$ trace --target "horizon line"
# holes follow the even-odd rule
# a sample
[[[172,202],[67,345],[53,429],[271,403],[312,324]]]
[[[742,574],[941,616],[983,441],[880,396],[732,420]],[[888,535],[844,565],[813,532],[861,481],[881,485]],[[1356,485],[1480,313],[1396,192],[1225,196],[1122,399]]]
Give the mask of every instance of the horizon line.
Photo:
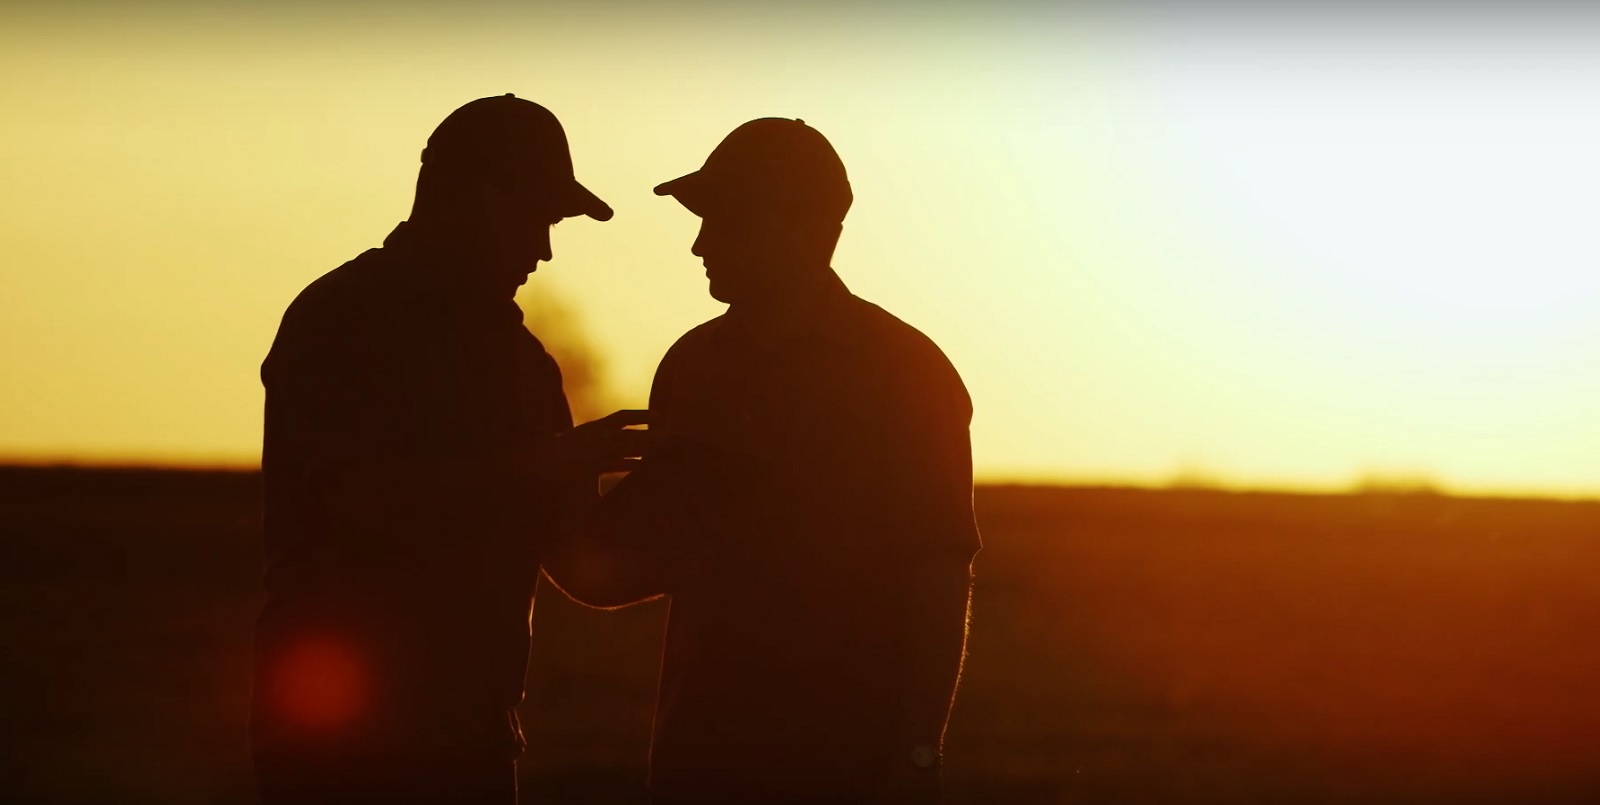
[[[1152,491],[1187,491],[1247,494],[1322,496],[1374,496],[1393,495],[1483,499],[1600,502],[1600,489],[1518,487],[1514,486],[1464,486],[1425,480],[1400,479],[1392,484],[1381,478],[1359,478],[1340,484],[1335,483],[1232,481],[1221,478],[1196,479],[1180,473],[1163,480],[1111,474],[1101,475],[1066,473],[1052,476],[1039,473],[977,474],[974,487],[1147,490]],[[0,470],[42,470],[120,472],[222,473],[252,474],[261,472],[260,462],[232,460],[206,461],[148,458],[134,460],[110,458],[56,458],[13,456],[0,456]]]

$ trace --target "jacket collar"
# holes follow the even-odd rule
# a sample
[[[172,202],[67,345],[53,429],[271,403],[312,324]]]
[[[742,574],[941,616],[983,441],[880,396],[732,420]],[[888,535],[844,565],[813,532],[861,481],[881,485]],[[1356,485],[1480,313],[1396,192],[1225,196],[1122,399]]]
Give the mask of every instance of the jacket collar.
[[[841,305],[855,297],[833,269],[829,268],[810,283],[801,288],[781,305],[756,309],[731,306],[718,325],[719,337],[740,342],[753,349],[776,348],[803,337],[820,335],[828,338],[837,334],[837,313]]]
[[[424,232],[408,221],[401,221],[385,239],[381,251],[393,258],[392,280],[411,292],[440,304],[456,307],[503,309],[505,318],[522,324],[523,313],[513,300],[488,293],[463,280],[468,275],[463,264],[468,258],[434,239],[425,236]]]

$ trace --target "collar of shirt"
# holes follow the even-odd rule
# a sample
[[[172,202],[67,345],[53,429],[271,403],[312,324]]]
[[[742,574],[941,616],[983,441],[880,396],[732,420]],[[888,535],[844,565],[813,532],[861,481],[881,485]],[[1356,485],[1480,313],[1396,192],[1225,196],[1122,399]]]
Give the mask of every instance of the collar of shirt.
[[[718,327],[715,338],[723,348],[733,348],[744,354],[753,356],[777,350],[807,336],[834,336],[838,321],[834,313],[837,306],[854,297],[834,269],[829,268],[809,283],[802,286],[780,306],[755,309],[731,306]]]
[[[393,278],[397,284],[438,306],[459,309],[470,309],[473,315],[519,326],[523,324],[523,311],[510,299],[487,293],[462,279],[468,274],[463,270],[464,257],[451,251],[448,247],[424,236],[408,221],[401,221],[383,241],[383,251],[396,257]]]

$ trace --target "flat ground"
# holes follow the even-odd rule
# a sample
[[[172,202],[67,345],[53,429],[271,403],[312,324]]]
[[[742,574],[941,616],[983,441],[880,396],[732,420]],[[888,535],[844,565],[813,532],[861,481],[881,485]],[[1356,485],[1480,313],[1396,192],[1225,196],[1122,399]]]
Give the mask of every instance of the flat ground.
[[[977,498],[987,546],[980,557],[970,664],[949,734],[948,784],[954,803],[1600,803],[1600,504],[1466,499],[1427,495],[1308,496],[1071,488],[984,488]],[[255,475],[0,469],[0,802],[247,803],[251,788],[245,729],[251,620],[258,603],[258,481]],[[525,800],[536,803],[640,802],[664,607],[601,614],[541,593],[524,721],[532,745],[523,765]]]

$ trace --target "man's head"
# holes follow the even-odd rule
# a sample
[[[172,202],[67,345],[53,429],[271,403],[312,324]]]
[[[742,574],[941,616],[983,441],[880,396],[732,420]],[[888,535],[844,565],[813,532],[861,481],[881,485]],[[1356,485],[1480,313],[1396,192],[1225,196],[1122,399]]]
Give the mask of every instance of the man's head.
[[[692,253],[703,258],[713,298],[732,304],[761,302],[780,298],[807,276],[827,269],[853,196],[843,163],[823,135],[800,120],[762,118],[740,125],[717,146],[700,170],[655,187],[657,195],[670,195],[703,219]]]
[[[496,289],[514,293],[539,262],[551,259],[550,227],[564,218],[586,215],[602,222],[612,217],[612,209],[575,180],[569,146],[562,126],[553,114],[540,105],[508,94],[471,101],[448,115],[432,133],[424,150],[411,222],[469,254],[467,269],[483,272],[482,280]]]

